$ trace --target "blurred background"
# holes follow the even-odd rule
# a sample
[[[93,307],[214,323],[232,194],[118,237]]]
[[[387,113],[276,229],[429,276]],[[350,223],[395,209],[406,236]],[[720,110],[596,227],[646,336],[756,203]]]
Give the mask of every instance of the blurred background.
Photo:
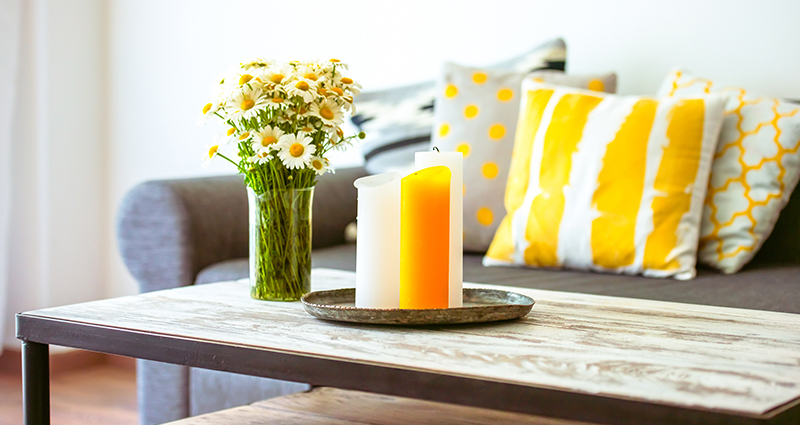
[[[221,71],[255,56],[280,59],[337,58],[351,64],[350,75],[369,90],[435,79],[443,60],[478,66],[517,56],[555,37],[566,39],[568,73],[618,72],[621,94],[654,94],[669,70],[676,67],[771,96],[800,99],[800,57],[796,43],[800,38],[800,2],[786,0],[765,2],[676,0],[668,2],[618,1],[370,1],[52,0],[0,0],[0,327],[3,347],[16,349],[13,314],[21,311],[136,293],[138,287],[122,265],[115,242],[115,217],[121,199],[132,186],[147,180],[234,173],[222,160],[205,170],[200,167],[205,148],[219,129],[195,125]],[[338,168],[362,163],[358,148],[332,159]]]

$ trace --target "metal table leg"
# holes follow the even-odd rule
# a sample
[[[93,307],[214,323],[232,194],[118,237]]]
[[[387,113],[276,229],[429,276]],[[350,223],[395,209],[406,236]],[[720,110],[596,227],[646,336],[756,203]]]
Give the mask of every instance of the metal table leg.
[[[24,424],[31,425],[50,424],[49,377],[49,345],[24,341],[22,345],[22,355]]]

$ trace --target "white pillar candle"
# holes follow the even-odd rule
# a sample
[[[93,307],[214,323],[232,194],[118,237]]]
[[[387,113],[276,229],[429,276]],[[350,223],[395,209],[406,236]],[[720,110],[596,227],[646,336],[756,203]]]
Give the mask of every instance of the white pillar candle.
[[[354,184],[358,191],[356,266],[356,308],[399,308],[400,254],[400,221],[401,175],[395,172],[390,172],[357,179]]]
[[[463,298],[462,292],[463,270],[463,154],[459,152],[444,152],[433,151],[429,152],[415,152],[415,168],[419,170],[435,166],[447,166],[451,171],[450,198],[450,250],[449,261],[450,265],[449,280],[449,307],[461,307]]]

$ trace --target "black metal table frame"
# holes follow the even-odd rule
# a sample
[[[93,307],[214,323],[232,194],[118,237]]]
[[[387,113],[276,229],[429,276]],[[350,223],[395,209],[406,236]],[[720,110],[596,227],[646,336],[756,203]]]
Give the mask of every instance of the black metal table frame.
[[[636,425],[709,424],[746,425],[765,424],[800,424],[800,398],[763,415],[747,417],[724,411],[709,411],[594,395],[581,394],[552,388],[528,386],[420,370],[393,368],[305,354],[265,349],[261,347],[239,345],[67,321],[22,313],[16,315],[17,337],[23,341],[23,388],[24,424],[50,424],[48,351],[50,344],[80,349],[181,365],[298,382],[305,382],[315,386],[326,386],[537,415],[587,422]]]

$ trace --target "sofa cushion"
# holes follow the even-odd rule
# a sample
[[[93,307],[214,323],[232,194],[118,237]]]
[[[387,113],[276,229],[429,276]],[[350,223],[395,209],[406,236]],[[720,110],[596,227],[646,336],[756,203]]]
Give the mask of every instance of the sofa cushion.
[[[615,275],[587,272],[561,271],[508,267],[482,267],[480,255],[464,255],[464,281],[539,289],[707,305],[764,310],[800,314],[800,298],[796,296],[800,288],[797,278],[800,273],[800,265],[790,265],[754,263],[734,275],[725,275],[710,269],[699,268],[697,277],[690,281],[664,280],[637,276]],[[312,267],[322,267],[355,271],[355,245],[342,245],[312,251]],[[247,259],[240,259],[221,263],[208,267],[199,274],[197,284],[246,278],[248,274]]]
[[[698,260],[728,273],[734,273],[751,260],[773,229],[781,211],[787,203],[800,177],[800,111],[798,105],[767,97],[762,97],[738,87],[727,87],[707,79],[699,78],[680,71],[673,71],[664,82],[659,92],[659,96],[683,96],[704,93],[720,93],[726,97],[726,114],[715,155],[706,201],[706,209],[703,219]]]
[[[692,279],[695,273],[697,243],[705,195],[713,154],[723,117],[724,101],[721,95],[656,99],[634,96],[616,96],[593,91],[553,86],[525,79],[522,84],[520,117],[505,196],[506,214],[484,259],[486,265],[524,265],[532,267],[556,267],[683,279]]]

